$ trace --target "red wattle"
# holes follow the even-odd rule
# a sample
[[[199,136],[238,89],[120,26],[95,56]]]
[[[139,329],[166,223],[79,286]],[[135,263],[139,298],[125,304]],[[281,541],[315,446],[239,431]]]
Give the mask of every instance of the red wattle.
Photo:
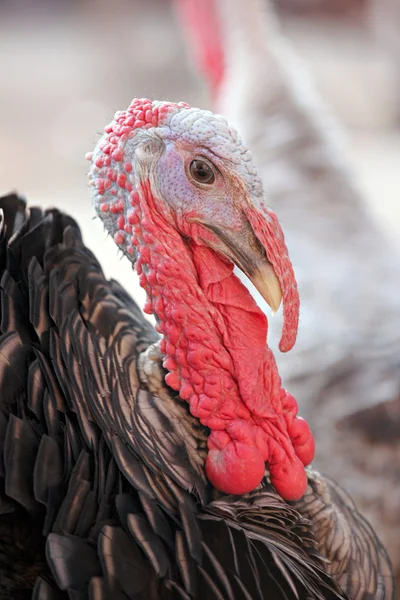
[[[307,476],[302,461],[296,456],[294,456],[291,462],[287,461],[280,463],[269,464],[271,483],[279,494],[287,501],[294,501],[300,499],[305,493],[307,486]]]
[[[315,452],[315,441],[307,423],[303,418],[297,416],[293,421],[290,430],[290,434],[293,446],[298,457],[302,462],[306,466],[310,464],[314,458]]]
[[[259,450],[255,447],[249,446],[244,443],[230,441],[222,448],[215,448],[210,450],[206,459],[205,467],[207,476],[211,484],[217,489],[225,493],[239,495],[251,492],[259,485],[264,475],[265,469],[265,462]]]
[[[158,317],[159,332],[164,336],[159,349],[165,355],[164,365],[170,371],[165,382],[179,392],[183,401],[189,402],[191,414],[211,430],[208,440],[209,453],[205,465],[206,474],[213,486],[225,493],[241,495],[253,491],[262,481],[267,463],[270,470],[272,483],[284,499],[293,500],[302,496],[308,483],[304,466],[311,461],[314,453],[313,439],[307,424],[297,417],[298,406],[295,399],[283,389],[273,354],[266,344],[268,322],[247,290],[232,272],[232,265],[209,248],[197,242],[201,237],[193,224],[185,235],[192,241],[188,244],[183,242],[181,235],[163,212],[163,205],[151,194],[150,181],[145,181],[139,187],[140,202],[137,209],[139,221],[133,229],[137,240],[139,281],[148,293],[149,306]],[[288,262],[287,255],[280,265],[279,273],[287,285],[285,343],[285,350],[294,342],[297,324],[298,297],[296,287],[284,265]],[[271,260],[279,260],[280,249],[271,249]],[[260,230],[260,237],[266,233]]]

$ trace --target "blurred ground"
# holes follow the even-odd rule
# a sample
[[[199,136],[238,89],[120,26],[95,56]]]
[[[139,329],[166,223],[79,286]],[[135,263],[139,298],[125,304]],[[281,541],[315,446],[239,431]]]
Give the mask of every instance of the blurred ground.
[[[181,33],[166,0],[129,0],[43,3],[11,2],[2,1],[0,6],[0,193],[15,189],[26,195],[30,201],[64,208],[76,217],[83,229],[85,240],[101,260],[107,274],[116,277],[138,297],[139,291],[127,261],[118,260],[114,243],[107,239],[98,221],[93,221],[84,154],[92,149],[103,127],[111,118],[116,109],[125,108],[134,96],[184,101],[208,108],[207,92],[193,72]],[[347,129],[350,157],[369,206],[389,235],[400,238],[400,187],[399,66],[392,55],[358,24],[311,22],[304,19],[285,19],[285,31],[314,74],[327,104],[332,106]]]

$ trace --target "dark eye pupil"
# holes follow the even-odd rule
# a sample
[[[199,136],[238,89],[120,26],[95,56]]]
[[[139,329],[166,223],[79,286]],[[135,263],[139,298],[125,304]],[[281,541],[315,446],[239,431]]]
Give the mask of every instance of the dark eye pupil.
[[[214,173],[212,169],[205,161],[199,160],[193,160],[190,166],[190,172],[193,178],[200,183],[212,183],[215,178]]]

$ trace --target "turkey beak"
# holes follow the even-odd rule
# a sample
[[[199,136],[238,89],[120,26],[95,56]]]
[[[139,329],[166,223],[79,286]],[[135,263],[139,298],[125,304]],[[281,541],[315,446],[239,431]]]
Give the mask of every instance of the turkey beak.
[[[282,300],[282,290],[279,280],[272,264],[268,259],[265,251],[255,234],[247,219],[240,231],[234,231],[208,225],[208,229],[212,230],[222,244],[218,249],[221,252],[228,258],[247,276],[258,291],[271,308],[274,315],[278,310]]]
[[[283,314],[282,333],[278,348],[283,352],[287,352],[293,347],[297,336],[299,316],[299,297],[296,280],[285,242],[283,233],[276,215],[263,204],[258,198],[254,201],[250,198],[245,198],[240,211],[240,216],[235,223],[235,228],[207,223],[202,223],[213,235],[204,240],[205,244],[222,254],[235,264],[250,280],[261,295],[275,313],[283,302]]]
[[[272,309],[272,314],[275,314],[278,310],[282,301],[282,289],[278,278],[270,262],[266,259],[262,264],[260,264],[252,274],[246,273],[249,278],[257,290]]]

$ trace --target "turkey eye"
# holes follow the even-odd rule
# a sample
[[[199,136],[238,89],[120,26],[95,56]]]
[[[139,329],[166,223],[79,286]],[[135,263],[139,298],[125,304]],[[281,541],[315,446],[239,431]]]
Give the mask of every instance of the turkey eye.
[[[215,181],[215,176],[214,172],[212,168],[208,163],[200,159],[196,159],[191,162],[189,169],[191,175],[196,182],[204,184],[211,184]]]

